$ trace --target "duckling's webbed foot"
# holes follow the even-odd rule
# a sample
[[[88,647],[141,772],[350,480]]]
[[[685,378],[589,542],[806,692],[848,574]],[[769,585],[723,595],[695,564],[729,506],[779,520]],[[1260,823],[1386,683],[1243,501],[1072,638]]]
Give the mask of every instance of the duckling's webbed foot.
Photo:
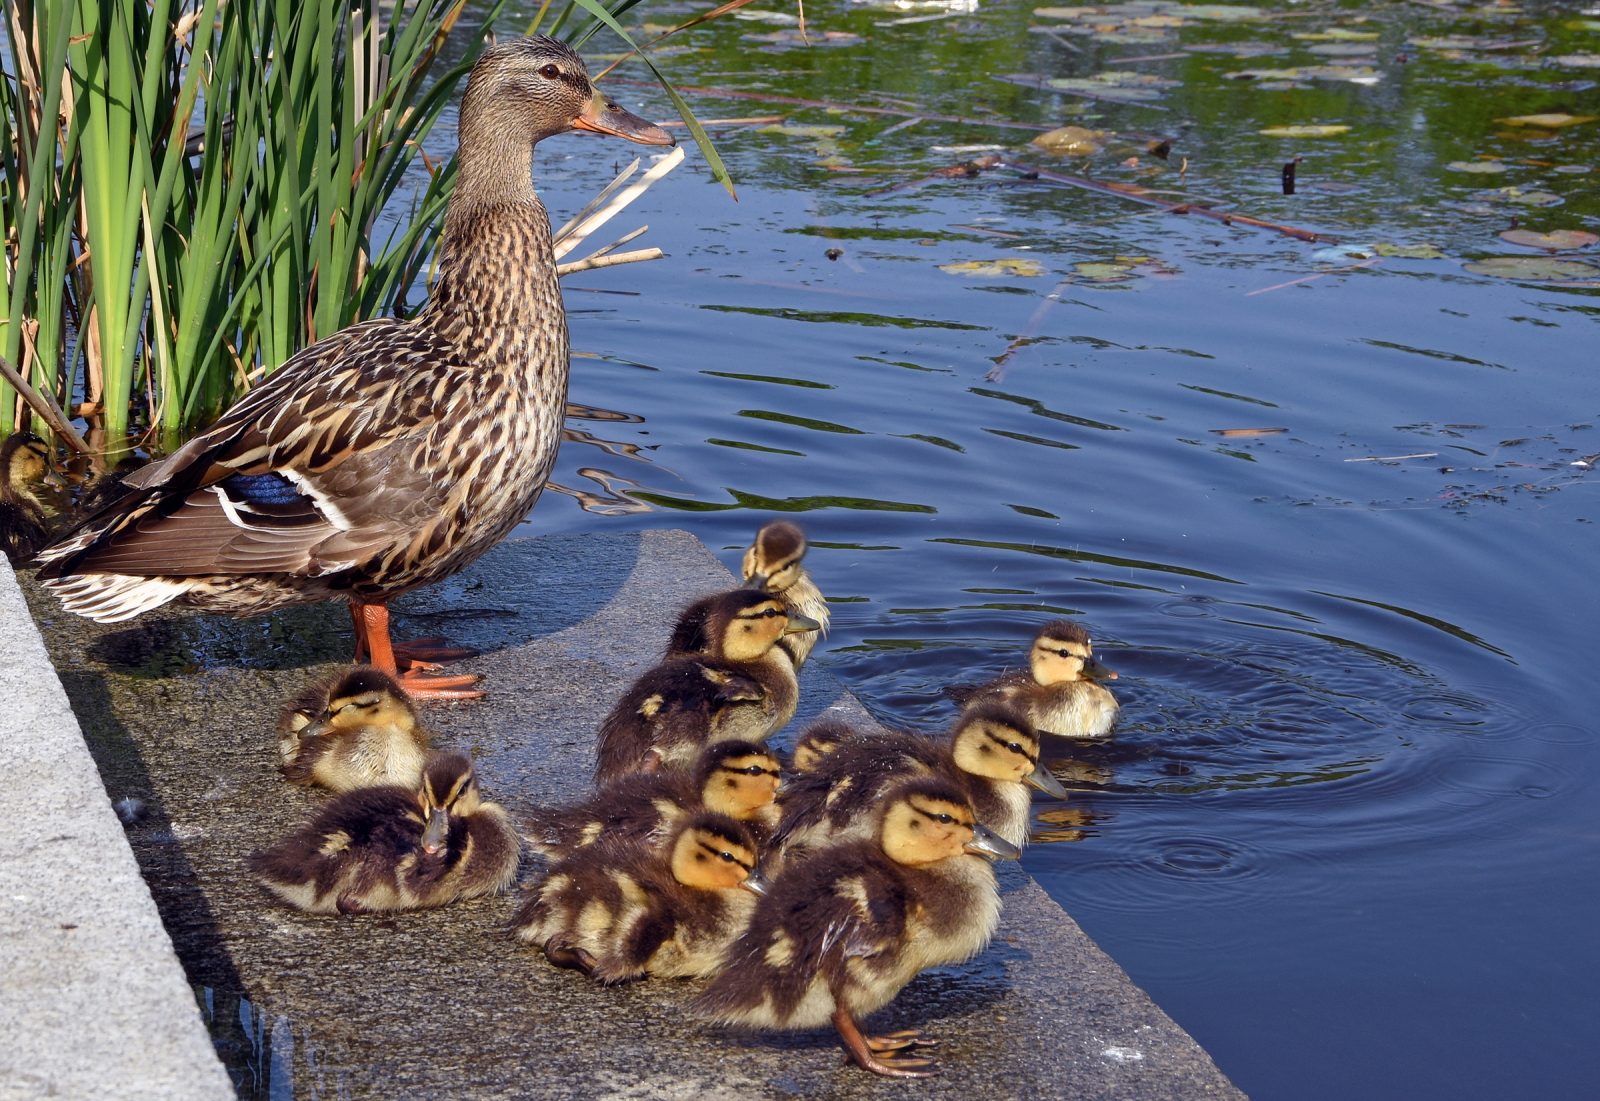
[[[900,1077],[930,1077],[939,1074],[939,1069],[932,1059],[904,1054],[899,1049],[910,1046],[928,1046],[913,1030],[870,1038],[864,1037],[849,1011],[839,1006],[833,1014],[833,1022],[843,1041],[849,1057],[857,1066],[883,1076]],[[899,1046],[875,1049],[874,1043],[885,1043]]]
[[[587,976],[593,976],[596,962],[592,954],[584,949],[551,939],[544,945],[544,952],[548,961],[558,967],[578,970]]]
[[[339,913],[349,916],[357,915],[366,912],[366,908],[362,904],[358,896],[352,893],[346,892],[340,894],[336,900],[336,907]]]
[[[917,1029],[907,1029],[881,1035],[864,1037],[866,1045],[875,1053],[894,1052],[913,1047],[920,1048],[938,1047],[939,1041],[923,1037]]]

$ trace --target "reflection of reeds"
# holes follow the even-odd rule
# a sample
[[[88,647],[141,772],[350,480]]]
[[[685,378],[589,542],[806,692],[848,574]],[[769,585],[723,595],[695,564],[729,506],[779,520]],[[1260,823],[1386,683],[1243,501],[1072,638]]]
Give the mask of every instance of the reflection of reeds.
[[[168,445],[303,346],[365,317],[405,311],[431,256],[454,179],[454,162],[434,163],[421,148],[477,53],[504,0],[489,6],[482,27],[459,28],[467,0],[356,0],[349,4],[280,4],[265,0],[110,0],[89,5],[18,0],[5,6],[9,80],[0,80],[0,232],[8,275],[0,289],[0,352],[38,392],[27,403],[37,411],[48,394],[71,414],[98,416],[105,439],[122,440],[132,422],[158,430]],[[569,236],[571,248],[682,159],[681,150],[632,186],[614,184]],[[641,0],[572,0],[553,25],[579,15],[579,42]],[[562,269],[568,272],[653,257],[658,250],[617,251],[634,233]],[[0,434],[27,419],[16,388],[0,379]],[[389,204],[408,206],[384,241],[372,240],[379,213]],[[452,34],[462,39],[461,60],[446,68],[440,52]]]

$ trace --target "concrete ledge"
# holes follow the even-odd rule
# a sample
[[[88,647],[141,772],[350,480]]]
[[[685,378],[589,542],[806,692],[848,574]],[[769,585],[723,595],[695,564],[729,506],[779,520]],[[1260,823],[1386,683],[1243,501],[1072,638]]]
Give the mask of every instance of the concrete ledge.
[[[249,880],[241,859],[306,815],[319,798],[276,777],[273,723],[280,701],[348,656],[348,617],[340,606],[307,607],[242,622],[172,612],[111,629],[61,613],[49,596],[28,594],[109,794],[145,799],[151,812],[127,834],[191,983],[201,988],[218,1049],[244,1094],[371,1097],[909,1097],[1239,1098],[1203,1051],[1138,989],[1026,875],[1012,865],[1003,877],[1005,909],[996,944],[968,965],[925,973],[872,1023],[885,1028],[916,1025],[941,1040],[942,1078],[908,1087],[845,1068],[831,1034],[747,1035],[703,1026],[684,1013],[693,984],[655,981],[607,990],[549,966],[503,933],[514,903],[505,897],[397,917],[316,918],[280,908]],[[661,650],[675,610],[691,598],[729,585],[727,569],[682,531],[554,537],[505,543],[467,573],[401,603],[396,619],[400,636],[445,633],[484,652],[464,665],[489,676],[489,701],[427,710],[439,744],[472,751],[487,794],[511,807],[570,798],[589,788],[595,727],[618,693]],[[795,728],[828,707],[865,715],[815,661],[807,669]],[[8,982],[1,1024],[35,1050],[49,1042],[37,1005],[17,1005]],[[146,1029],[194,1014],[182,982],[127,1016]],[[79,775],[68,805],[90,807],[104,830],[119,831],[92,775]],[[102,968],[94,1002],[68,1018],[88,1025],[111,1002],[129,1003]],[[215,1094],[215,1061],[184,1084]],[[126,951],[122,942],[96,944],[99,959],[116,964]],[[29,682],[0,681],[0,699],[10,700]],[[94,858],[86,885],[99,886],[103,862]],[[8,897],[0,897],[5,928],[13,924]]]
[[[119,821],[101,787],[99,775],[11,571],[0,567],[0,702],[7,838],[0,871],[0,1098],[106,1098],[199,1099],[233,1096],[232,1085],[215,1054],[196,1003]]]

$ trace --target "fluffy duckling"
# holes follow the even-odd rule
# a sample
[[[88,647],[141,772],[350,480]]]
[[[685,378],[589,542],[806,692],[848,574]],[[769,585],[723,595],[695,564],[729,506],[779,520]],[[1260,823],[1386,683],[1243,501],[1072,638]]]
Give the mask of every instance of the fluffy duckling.
[[[13,566],[20,566],[30,561],[49,539],[47,511],[35,488],[49,473],[50,452],[44,441],[30,433],[20,432],[8,436],[0,445],[0,548]]]
[[[798,685],[792,660],[776,643],[787,633],[816,629],[815,621],[787,614],[781,600],[761,592],[741,588],[710,598],[704,622],[709,645],[704,653],[671,657],[640,677],[605,718],[600,730],[596,779],[602,784],[631,771],[652,771],[663,766],[687,768],[705,743],[736,739],[761,741],[789,720],[798,700]]]
[[[503,808],[482,799],[468,757],[458,753],[432,754],[416,789],[392,785],[356,789],[333,799],[310,821],[273,847],[250,855],[248,865],[261,884],[291,905],[311,913],[353,913],[429,908],[504,890],[515,876],[521,845]]]
[[[579,850],[558,865],[522,907],[513,923],[515,938],[541,947],[552,964],[578,969],[601,983],[620,983],[649,976],[688,977],[708,975],[747,922],[756,902],[753,891],[742,890],[756,862],[756,846],[746,827],[724,815],[702,810],[684,819],[673,832],[664,851],[640,838],[609,838]]]
[[[1015,858],[1019,851],[977,824],[971,804],[960,788],[941,777],[909,779],[890,791],[879,812],[877,837],[819,848],[788,865],[758,902],[748,928],[728,950],[723,971],[697,999],[696,1010],[714,1021],[771,1029],[809,1029],[833,1023],[852,1059],[862,1068],[888,1076],[924,1077],[938,1072],[930,1059],[904,1053],[905,1049],[929,1044],[912,1030],[887,1036],[863,1036],[857,1021],[888,1003],[922,969],[968,960],[990,942],[1001,908],[993,870],[984,855]]]
[[[383,784],[417,787],[431,742],[402,686],[392,677],[372,666],[361,666],[311,687],[283,711],[278,728],[282,772],[292,782],[326,787],[338,793]]]
[[[841,745],[853,740],[859,733],[847,723],[840,720],[821,719],[813,722],[796,739],[790,761],[792,770],[801,773],[814,771],[824,759]]]
[[[624,774],[605,785],[592,797],[567,807],[537,808],[522,816],[525,837],[532,849],[554,859],[564,859],[581,847],[612,838],[634,838],[653,843],[662,841],[685,816],[704,809],[742,821],[759,845],[777,826],[778,813],[775,800],[781,774],[778,759],[757,743],[735,740],[710,744],[702,750],[692,775],[679,770]]]
[[[818,623],[817,629],[786,636],[780,644],[790,655],[797,669],[804,663],[819,638],[826,633],[831,617],[825,598],[801,563],[808,547],[802,528],[790,521],[774,521],[762,527],[743,555],[742,576],[746,585],[780,597],[791,614],[798,613]]]
[[[1038,732],[1076,739],[1097,739],[1109,737],[1119,706],[1112,693],[1096,680],[1117,680],[1117,674],[1093,659],[1091,638],[1084,628],[1065,619],[1046,624],[1036,635],[1030,655],[1030,673],[1010,673],[980,688],[971,698],[972,703],[1003,700],[1024,708]]]
[[[1030,786],[1058,799],[1067,798],[1067,791],[1039,760],[1039,737],[1019,710],[1003,703],[979,704],[960,715],[945,744],[906,731],[858,732],[788,786],[781,800],[782,814],[773,846],[790,848],[871,836],[874,813],[887,790],[906,778],[932,774],[957,784],[973,804],[978,820],[1010,844],[1020,848],[1027,843],[1031,814]]]

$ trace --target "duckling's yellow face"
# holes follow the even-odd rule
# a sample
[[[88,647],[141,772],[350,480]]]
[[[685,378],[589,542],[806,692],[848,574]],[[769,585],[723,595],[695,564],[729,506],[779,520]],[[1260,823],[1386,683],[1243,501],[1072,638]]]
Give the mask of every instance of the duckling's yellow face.
[[[407,731],[413,729],[416,721],[415,714],[409,702],[386,690],[378,689],[359,692],[332,699],[316,724],[315,734],[328,734],[365,727],[391,726]]]
[[[758,659],[767,653],[788,628],[789,619],[782,603],[775,599],[768,599],[742,608],[726,622],[722,637],[721,656],[734,661],[749,661]]]
[[[1007,723],[980,717],[964,721],[957,729],[952,742],[952,750],[956,765],[965,772],[990,779],[1021,782],[1032,774],[1038,765],[1039,747],[1037,737]]]
[[[899,863],[909,865],[924,865],[961,855],[976,836],[974,815],[970,805],[952,800],[914,793],[895,802],[886,811],[882,829],[882,847],[889,857]]]
[[[11,457],[10,469],[8,473],[10,483],[15,489],[21,490],[43,480],[49,471],[48,452],[44,444],[35,440],[28,440],[17,447]]]
[[[778,760],[765,753],[751,753],[732,757],[719,762],[706,781],[702,794],[702,801],[707,809],[741,820],[749,819],[773,803],[781,781],[781,772]]]
[[[671,855],[671,869],[675,879],[683,885],[700,890],[725,890],[739,887],[755,866],[757,854],[751,847],[710,830],[689,827],[679,835]]]
[[[1031,672],[1036,682],[1043,685],[1051,685],[1076,681],[1082,679],[1086,663],[1092,660],[1091,644],[1072,641],[1063,641],[1041,637],[1035,641],[1030,657]]]

